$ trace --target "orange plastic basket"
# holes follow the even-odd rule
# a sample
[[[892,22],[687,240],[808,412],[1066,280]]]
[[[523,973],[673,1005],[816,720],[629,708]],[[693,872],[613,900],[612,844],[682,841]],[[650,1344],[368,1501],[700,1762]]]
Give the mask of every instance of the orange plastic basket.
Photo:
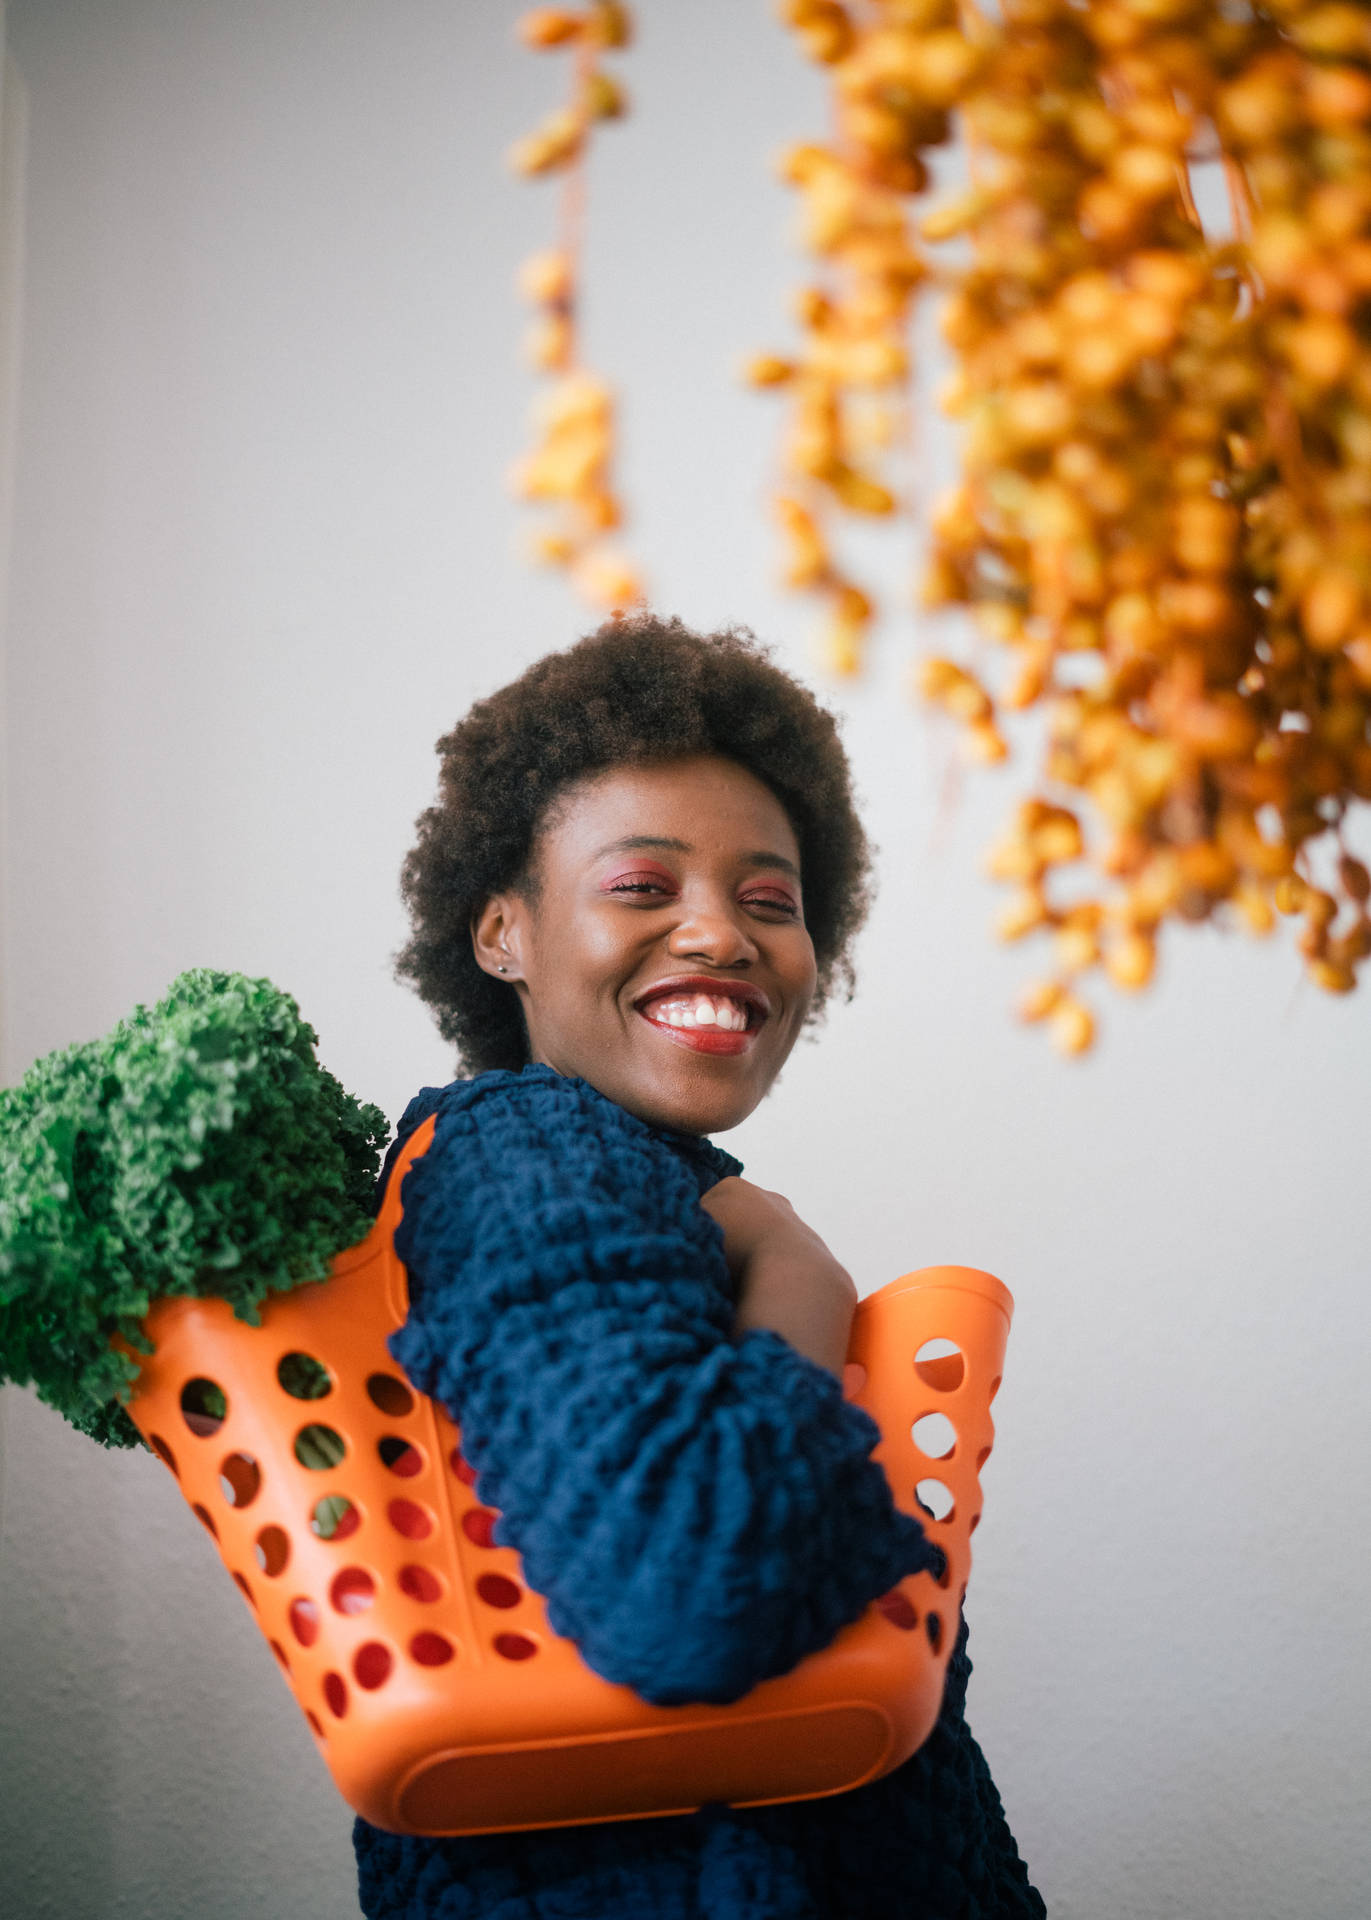
[[[144,1359],[131,1415],[215,1541],[295,1695],[343,1797],[370,1822],[393,1831],[435,1835],[502,1831],[688,1812],[709,1801],[754,1805],[842,1792],[890,1770],[922,1744],[937,1717],[967,1572],[1013,1300],[998,1280],[970,1268],[936,1267],[896,1280],[858,1306],[845,1388],[880,1424],[878,1453],[899,1507],[919,1516],[947,1556],[946,1574],[908,1577],[826,1648],[729,1706],[656,1707],[593,1674],[573,1644],[550,1631],[541,1597],[525,1584],[517,1551],[491,1544],[496,1512],[478,1503],[456,1425],[404,1381],[385,1344],[407,1314],[407,1276],[392,1247],[402,1176],[433,1134],[430,1120],[405,1144],[371,1233],[335,1259],[329,1279],[269,1299],[259,1328],[240,1322],[221,1300],[175,1299],[158,1304],[145,1323],[156,1353]],[[303,1374],[325,1390],[317,1399],[291,1397]]]

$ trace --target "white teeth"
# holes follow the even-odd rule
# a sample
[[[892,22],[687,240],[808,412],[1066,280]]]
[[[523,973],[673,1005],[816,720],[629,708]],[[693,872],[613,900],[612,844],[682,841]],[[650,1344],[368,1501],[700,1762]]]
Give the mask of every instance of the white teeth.
[[[748,1016],[746,1006],[730,997],[720,996],[713,998],[701,993],[669,999],[663,998],[651,1003],[648,1010],[652,1019],[658,1023],[684,1029],[713,1028],[726,1031],[743,1032],[748,1029]]]

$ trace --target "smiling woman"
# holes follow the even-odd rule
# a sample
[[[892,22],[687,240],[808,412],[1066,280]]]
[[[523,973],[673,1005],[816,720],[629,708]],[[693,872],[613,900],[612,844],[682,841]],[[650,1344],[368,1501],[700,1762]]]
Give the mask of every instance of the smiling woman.
[[[415,930],[400,959],[400,970],[434,1011],[441,1031],[472,1070],[521,1067],[529,1058],[526,1004],[472,949],[471,928],[489,900],[512,890],[534,901],[540,878],[535,841],[553,831],[575,793],[598,776],[693,758],[723,759],[752,776],[780,808],[788,849],[759,843],[747,850],[790,859],[803,873],[803,917],[813,943],[816,974],[810,1017],[818,1016],[832,990],[851,990],[850,945],[867,912],[869,862],[866,838],[853,804],[849,771],[833,718],[741,630],[699,637],[675,620],[643,615],[610,623],[578,645],[538,661],[520,679],[480,703],[440,743],[440,797],[420,819],[418,840],[404,865],[403,886]],[[663,848],[639,848],[643,860],[622,862],[613,880],[633,886],[636,866],[661,869]],[[775,892],[796,894],[798,874],[767,868]],[[683,814],[659,838],[694,841]],[[646,832],[642,824],[606,832],[604,841]]]
[[[755,1187],[705,1134],[737,1125],[759,1104],[834,983],[851,984],[848,945],[865,912],[867,856],[833,719],[744,633],[704,636],[644,615],[607,626],[478,705],[440,744],[443,784],[403,874],[415,932],[400,961],[475,1075],[421,1094],[405,1113],[392,1154],[431,1116],[433,1140],[405,1177],[396,1248],[409,1273],[410,1313],[391,1348],[413,1385],[449,1408],[499,1544],[518,1548],[523,1575],[593,1671],[660,1706],[731,1702],[820,1649],[909,1573],[943,1565],[917,1519],[899,1510],[873,1453],[879,1430],[839,1385],[857,1293],[843,1265],[781,1196]],[[362,1905],[373,1920],[498,1912],[506,1920],[580,1911],[613,1920],[660,1912],[705,1920],[956,1920],[1041,1914],[963,1711],[968,1669],[963,1638],[952,1658],[941,1716],[925,1747],[881,1779],[822,1800],[440,1840],[356,1828]]]
[[[474,951],[484,969],[507,977],[520,998],[532,1059],[588,1079],[609,1097],[661,1125],[704,1134],[741,1123],[766,1094],[808,1017],[816,986],[815,948],[804,919],[798,840],[781,802],[752,773],[716,755],[616,769],[590,778],[565,795],[538,836],[531,883],[491,897],[477,920]]]

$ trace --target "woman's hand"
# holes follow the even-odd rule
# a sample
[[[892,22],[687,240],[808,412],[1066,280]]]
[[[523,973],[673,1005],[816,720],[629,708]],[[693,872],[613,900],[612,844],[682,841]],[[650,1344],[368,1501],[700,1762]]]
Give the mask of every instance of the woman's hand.
[[[700,1203],[724,1232],[726,1260],[739,1285],[739,1303],[734,1323],[737,1334],[758,1327],[777,1333],[799,1352],[842,1378],[857,1298],[855,1283],[814,1230],[804,1223],[784,1197],[736,1177],[727,1177],[708,1191]]]

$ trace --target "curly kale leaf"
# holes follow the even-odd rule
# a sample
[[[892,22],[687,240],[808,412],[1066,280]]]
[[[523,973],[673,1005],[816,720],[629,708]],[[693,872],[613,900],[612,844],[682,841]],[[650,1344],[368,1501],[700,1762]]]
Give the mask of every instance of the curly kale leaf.
[[[137,1364],[110,1345],[115,1335],[145,1348],[140,1324],[155,1298],[180,1294],[223,1297],[240,1317],[255,1322],[265,1296],[323,1276],[333,1254],[365,1234],[386,1120],[378,1108],[355,1101],[315,1059],[316,1036],[291,998],[266,981],[198,968],[180,976],[157,1006],[136,1008],[107,1038],[62,1049],[35,1063],[18,1086],[0,1091],[0,1378],[28,1385],[79,1428],[106,1444],[131,1445],[138,1436],[124,1409]]]

